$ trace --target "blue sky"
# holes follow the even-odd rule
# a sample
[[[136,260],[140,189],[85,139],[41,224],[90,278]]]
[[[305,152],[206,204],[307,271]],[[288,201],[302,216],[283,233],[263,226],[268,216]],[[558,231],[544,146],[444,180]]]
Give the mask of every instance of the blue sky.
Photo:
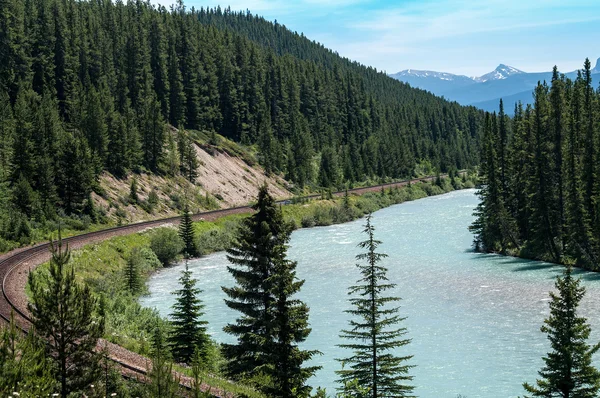
[[[593,67],[600,54],[600,0],[592,0],[351,0],[231,0],[225,3],[218,0],[185,0],[186,7],[230,5],[232,9],[250,11],[285,25],[292,30],[300,32],[349,58],[391,73],[410,68],[435,70],[474,76],[490,72],[501,62],[529,72],[548,71],[556,64],[560,70],[566,72],[580,68],[585,57],[590,57]],[[172,0],[152,0],[167,5]]]

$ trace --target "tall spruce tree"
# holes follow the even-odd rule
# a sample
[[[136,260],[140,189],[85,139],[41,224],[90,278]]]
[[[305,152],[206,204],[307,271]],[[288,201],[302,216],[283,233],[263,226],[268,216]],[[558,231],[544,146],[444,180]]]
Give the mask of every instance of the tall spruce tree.
[[[264,184],[259,190],[257,203],[252,207],[256,212],[242,222],[234,247],[228,250],[228,259],[233,265],[227,268],[236,281],[236,286],[222,289],[227,294],[226,305],[242,314],[235,323],[226,325],[224,331],[237,337],[237,344],[223,344],[223,354],[229,360],[225,368],[230,377],[250,379],[256,377],[269,380],[259,387],[269,396],[284,397],[305,397],[311,390],[305,384],[306,380],[316,371],[316,367],[303,367],[303,362],[309,359],[315,352],[299,350],[298,344],[305,340],[311,330],[307,327],[308,309],[304,303],[292,297],[304,283],[295,279],[296,263],[285,258],[292,228],[283,220],[281,212]]]
[[[600,348],[600,343],[591,346],[587,343],[591,330],[586,318],[578,315],[577,310],[580,302],[585,294],[585,288],[580,285],[580,280],[572,277],[572,269],[569,265],[564,271],[563,275],[558,277],[555,286],[558,293],[550,292],[550,315],[544,322],[541,331],[548,334],[552,350],[543,358],[545,365],[538,373],[540,377],[534,386],[524,382],[524,389],[534,397],[590,398],[598,396],[600,389],[600,373],[592,364],[592,357]]]
[[[190,137],[189,133],[180,130],[178,137],[178,142],[177,146],[179,151],[179,157],[180,155],[179,164],[180,170],[183,176],[191,182],[195,183],[198,173],[199,162],[197,156],[193,139]]]
[[[352,341],[338,346],[352,350],[352,356],[340,360],[347,368],[336,372],[340,377],[339,381],[346,386],[356,380],[361,387],[368,389],[368,396],[373,398],[395,396],[406,397],[411,395],[414,387],[408,384],[414,378],[408,374],[411,367],[407,362],[412,356],[397,356],[397,350],[411,342],[405,336],[407,332],[406,327],[397,327],[405,318],[398,316],[399,307],[389,307],[401,298],[382,294],[387,290],[394,289],[397,285],[387,282],[387,269],[378,263],[388,255],[376,251],[381,242],[374,238],[374,230],[369,213],[363,232],[367,235],[367,240],[359,243],[359,247],[367,251],[356,256],[357,261],[365,261],[367,264],[357,264],[362,277],[357,281],[357,285],[351,286],[348,293],[353,296],[350,301],[354,309],[345,311],[355,317],[349,323],[351,328],[342,331],[341,338]]]
[[[206,331],[206,321],[201,320],[203,314],[202,310],[204,306],[198,296],[202,291],[196,287],[197,280],[193,278],[189,270],[187,259],[186,261],[185,268],[179,280],[181,288],[174,293],[177,297],[171,316],[171,320],[172,330],[168,340],[175,360],[189,364],[191,364],[195,350],[204,350],[209,341]]]
[[[29,273],[29,284],[31,291],[31,302],[28,306],[36,332],[49,341],[50,357],[54,360],[60,385],[60,396],[65,398],[70,394],[87,388],[98,376],[100,369],[100,355],[94,352],[98,340],[103,332],[104,320],[96,316],[97,309],[96,301],[88,287],[79,285],[75,280],[74,269],[68,267],[70,252],[67,246],[64,249],[59,232],[58,244],[51,243],[51,258],[48,279],[43,281]]]
[[[195,237],[193,223],[190,212],[188,207],[186,206],[183,213],[179,226],[179,235],[184,243],[183,252],[186,257],[195,257],[198,253],[198,246]]]
[[[142,256],[141,252],[139,248],[133,248],[127,260],[126,266],[124,272],[125,285],[127,289],[130,293],[134,295],[138,293],[141,289],[143,285],[142,279],[140,273],[140,266],[144,260]]]

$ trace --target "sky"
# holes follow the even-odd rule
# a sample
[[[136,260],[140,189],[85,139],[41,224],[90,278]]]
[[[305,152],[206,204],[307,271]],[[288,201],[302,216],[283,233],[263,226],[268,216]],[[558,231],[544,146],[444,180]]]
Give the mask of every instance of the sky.
[[[348,58],[390,73],[406,69],[422,69],[477,76],[487,73],[501,63],[529,72],[550,71],[555,64],[563,72],[580,69],[585,58],[589,56],[593,67],[600,56],[600,0],[345,0],[231,0],[224,2],[217,0],[185,0],[186,7],[231,6],[232,10],[248,10],[271,21],[275,20],[293,30],[321,43]],[[155,4],[171,5],[172,0],[153,0]]]

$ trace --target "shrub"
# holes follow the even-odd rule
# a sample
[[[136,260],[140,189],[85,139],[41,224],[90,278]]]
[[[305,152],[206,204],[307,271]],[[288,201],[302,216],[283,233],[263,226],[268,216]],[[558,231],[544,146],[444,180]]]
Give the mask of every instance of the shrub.
[[[158,204],[159,200],[159,199],[158,195],[155,189],[153,188],[150,192],[148,196],[147,202],[151,207],[152,208]]]
[[[159,228],[152,233],[150,237],[150,247],[160,262],[166,266],[175,261],[185,245],[175,229],[169,228]]]
[[[155,253],[151,248],[147,247],[139,247],[139,256],[143,259],[140,270],[143,273],[147,273],[151,271],[162,267],[162,264]]]
[[[197,244],[198,250],[201,255],[205,255],[213,252],[226,250],[230,247],[233,239],[233,235],[225,228],[214,228],[207,231],[202,232],[197,238]]]

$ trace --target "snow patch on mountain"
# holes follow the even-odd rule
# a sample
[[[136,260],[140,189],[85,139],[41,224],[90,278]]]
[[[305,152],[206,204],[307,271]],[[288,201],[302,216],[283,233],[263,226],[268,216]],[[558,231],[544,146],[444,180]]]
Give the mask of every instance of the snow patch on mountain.
[[[494,71],[490,72],[479,77],[473,78],[477,82],[484,82],[492,80],[502,80],[507,78],[512,75],[525,73],[525,72],[510,66],[504,64],[500,64]]]
[[[458,78],[464,78],[465,76],[450,74],[452,73],[439,72],[423,70],[408,69],[399,72],[393,76],[401,77],[399,76],[405,77],[412,76],[410,77],[431,78],[436,78],[448,81],[452,81]]]

